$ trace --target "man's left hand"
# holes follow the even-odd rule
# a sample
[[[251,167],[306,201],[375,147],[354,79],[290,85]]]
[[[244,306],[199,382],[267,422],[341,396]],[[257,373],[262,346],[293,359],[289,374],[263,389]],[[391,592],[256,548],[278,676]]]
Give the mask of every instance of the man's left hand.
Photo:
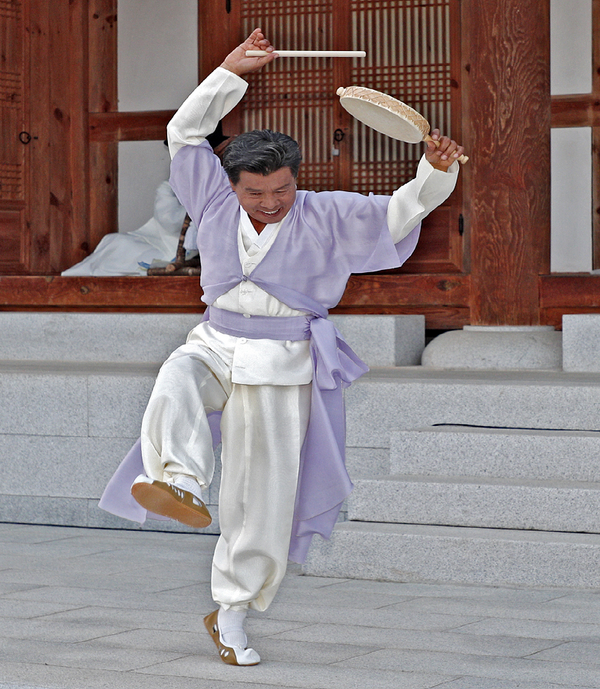
[[[439,170],[446,171],[464,152],[464,148],[448,137],[440,135],[439,129],[435,129],[430,133],[431,137],[434,141],[439,142],[439,148],[431,141],[427,142],[427,149],[425,153],[425,157],[432,166]]]

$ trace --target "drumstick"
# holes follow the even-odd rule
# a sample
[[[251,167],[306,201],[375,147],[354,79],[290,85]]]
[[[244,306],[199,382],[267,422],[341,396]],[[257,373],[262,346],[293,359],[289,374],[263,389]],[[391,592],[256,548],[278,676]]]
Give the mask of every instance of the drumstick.
[[[366,56],[366,51],[337,51],[315,50],[275,50],[274,52],[281,57],[361,57],[361,58]],[[269,52],[260,50],[246,50],[246,56],[251,57],[262,57],[270,54]]]

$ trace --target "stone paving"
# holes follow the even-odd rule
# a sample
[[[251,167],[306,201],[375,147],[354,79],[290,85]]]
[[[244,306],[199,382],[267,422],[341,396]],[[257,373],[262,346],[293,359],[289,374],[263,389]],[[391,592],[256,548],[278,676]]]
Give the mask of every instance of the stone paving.
[[[290,571],[273,605],[265,614],[250,613],[248,627],[250,640],[264,661],[252,668],[228,667],[221,662],[201,620],[214,607],[209,594],[210,560],[216,537],[203,535],[0,524],[0,689],[224,689],[288,687],[319,689],[503,689],[600,688],[600,589],[518,588],[380,582],[304,576],[296,566]]]

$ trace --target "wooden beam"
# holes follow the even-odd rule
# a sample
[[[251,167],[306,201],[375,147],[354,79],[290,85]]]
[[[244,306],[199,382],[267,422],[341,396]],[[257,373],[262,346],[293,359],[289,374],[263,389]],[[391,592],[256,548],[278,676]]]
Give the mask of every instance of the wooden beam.
[[[539,282],[541,317],[541,323],[551,325],[559,329],[562,327],[562,315],[570,314],[600,313],[600,275],[587,275],[574,274],[570,275],[545,275],[540,277]]]
[[[178,277],[72,277],[50,276],[1,276],[0,281],[0,308],[4,309],[14,307],[32,307],[88,309],[102,308],[110,310],[119,310],[123,307],[142,309],[168,310],[172,308],[184,308],[191,311],[204,310],[200,300],[201,294],[198,278]]]
[[[350,278],[344,295],[340,303],[340,307],[394,307],[402,309],[407,306],[413,307],[432,306],[439,307],[443,306],[468,308],[470,292],[470,279],[469,275],[451,274],[399,274],[389,275],[376,274],[372,275],[355,275]]]
[[[594,94],[580,94],[576,95],[553,96],[551,100],[551,126],[554,128],[577,127],[596,127],[600,126],[600,100],[598,96]]]
[[[469,221],[471,235],[472,323],[483,325],[526,325],[539,323],[538,275],[549,271],[550,195],[549,0],[464,0],[463,5],[464,28],[470,39],[465,51],[464,78],[466,93],[467,150],[470,154],[468,196],[470,203]]]
[[[175,110],[158,111],[90,113],[88,121],[90,140],[96,142],[134,141],[164,140],[166,136],[166,125],[175,113]]]
[[[133,312],[201,312],[204,308],[201,298],[202,293],[197,277],[72,277],[50,276],[1,276],[0,281],[0,310],[128,311]],[[449,274],[445,275],[370,275],[354,276],[350,279],[347,290],[339,306],[332,312],[344,314],[425,314],[428,329],[455,329],[469,323],[469,276]]]
[[[600,275],[555,275],[543,275],[539,279],[540,305],[542,309],[559,308],[585,308],[600,309]]]

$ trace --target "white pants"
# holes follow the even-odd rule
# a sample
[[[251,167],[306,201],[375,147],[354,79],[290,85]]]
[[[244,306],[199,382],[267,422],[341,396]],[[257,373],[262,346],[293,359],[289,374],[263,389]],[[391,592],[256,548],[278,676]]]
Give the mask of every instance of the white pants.
[[[219,518],[221,534],[214,553],[212,573],[212,592],[214,600],[223,607],[266,609],[275,595],[286,570],[299,467],[299,457],[310,413],[310,384],[285,386],[232,384],[230,364],[206,346],[188,343],[175,351],[160,369],[142,424],[142,453],[146,472],[152,479],[165,480],[177,474],[192,475],[204,487],[209,486],[214,470],[212,441],[206,414],[211,411],[222,411],[222,472],[219,502]]]

